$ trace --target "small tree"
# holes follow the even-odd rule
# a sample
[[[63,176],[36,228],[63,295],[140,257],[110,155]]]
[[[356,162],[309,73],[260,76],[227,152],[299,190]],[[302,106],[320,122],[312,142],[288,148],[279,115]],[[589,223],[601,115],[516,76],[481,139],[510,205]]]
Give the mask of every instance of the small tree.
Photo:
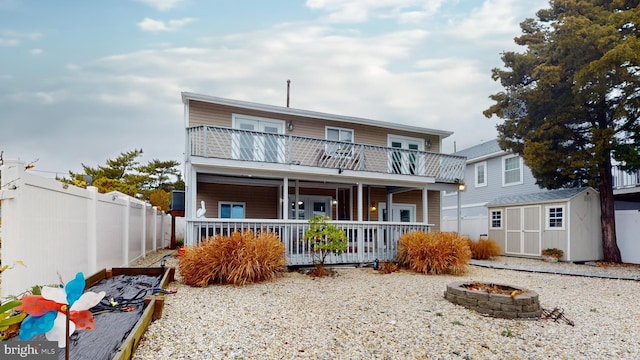
[[[346,251],[348,240],[345,231],[332,224],[325,222],[331,219],[327,216],[321,215],[316,215],[308,221],[310,226],[304,235],[302,241],[310,241],[311,248],[318,257],[314,256],[314,264],[318,270],[323,270],[326,257],[330,254],[340,255]]]

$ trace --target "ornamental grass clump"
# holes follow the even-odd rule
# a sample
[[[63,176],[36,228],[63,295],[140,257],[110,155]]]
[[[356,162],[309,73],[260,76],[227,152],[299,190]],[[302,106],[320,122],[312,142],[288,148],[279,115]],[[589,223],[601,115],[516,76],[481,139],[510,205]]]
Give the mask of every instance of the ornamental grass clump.
[[[396,260],[399,265],[420,273],[429,274],[446,274],[459,275],[467,272],[467,265],[471,258],[471,251],[465,238],[456,233],[444,232],[430,232],[414,231],[402,235],[399,240],[398,249],[398,254]]]
[[[499,244],[495,240],[488,238],[490,239],[479,239],[478,241],[474,241],[468,238],[467,241],[471,251],[473,259],[482,260],[487,260],[502,254],[502,250]]]
[[[275,233],[269,232],[261,232],[257,236],[251,231],[240,232],[236,231],[229,236],[217,235],[208,239],[193,247],[187,247],[184,255],[179,258],[179,271],[187,285],[198,287],[204,287],[210,284],[226,284],[241,285],[273,279],[285,269],[285,252],[284,245]]]

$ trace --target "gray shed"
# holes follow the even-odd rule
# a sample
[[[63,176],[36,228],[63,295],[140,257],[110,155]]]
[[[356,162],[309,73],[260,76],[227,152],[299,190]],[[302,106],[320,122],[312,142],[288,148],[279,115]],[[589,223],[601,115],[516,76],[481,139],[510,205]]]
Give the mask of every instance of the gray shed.
[[[497,198],[486,204],[488,209],[489,237],[499,243],[506,256],[541,257],[541,250],[548,248],[557,248],[565,251],[561,261],[578,261],[601,260],[603,256],[599,193],[591,187],[553,190]]]

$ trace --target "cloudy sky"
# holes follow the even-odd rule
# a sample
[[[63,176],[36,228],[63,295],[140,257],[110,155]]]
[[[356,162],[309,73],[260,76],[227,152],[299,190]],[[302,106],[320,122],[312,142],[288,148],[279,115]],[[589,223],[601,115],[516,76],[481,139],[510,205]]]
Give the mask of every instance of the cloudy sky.
[[[31,1],[23,0],[0,0],[0,148],[5,159],[16,159],[35,164],[34,172],[47,177],[66,176],[69,170],[80,172],[82,163],[95,167],[127,150],[143,149],[142,164],[154,159],[184,161],[184,132],[182,91],[282,106],[286,105],[286,80],[291,79],[290,107],[454,131],[444,142],[444,152],[459,150],[496,137],[497,118],[486,119],[481,112],[492,104],[488,96],[502,89],[491,78],[491,68],[501,66],[500,53],[511,50],[522,51],[512,40],[520,34],[519,23],[548,5],[548,0],[272,0],[232,0],[224,1],[194,0]]]

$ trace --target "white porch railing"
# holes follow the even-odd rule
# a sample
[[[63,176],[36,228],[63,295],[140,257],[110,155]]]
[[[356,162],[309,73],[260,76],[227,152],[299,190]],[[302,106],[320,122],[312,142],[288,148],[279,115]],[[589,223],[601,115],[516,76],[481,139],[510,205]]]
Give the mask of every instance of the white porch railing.
[[[187,129],[189,156],[289,164],[338,169],[434,177],[436,182],[455,183],[464,177],[466,158],[446,154],[336,141],[313,138],[211,126],[200,126]]]
[[[381,260],[394,260],[397,253],[397,246],[399,237],[406,232],[415,231],[429,231],[431,224],[398,222],[376,222],[332,221],[329,222],[345,230],[349,240],[346,252],[339,256],[329,255],[324,263],[331,264],[348,264],[372,262],[376,259]],[[286,261],[288,266],[304,265],[313,265],[314,253],[309,242],[303,239],[304,234],[309,228],[308,222],[304,220],[294,220],[262,219],[258,220],[236,219],[208,219],[196,221],[187,221],[187,231],[193,231],[193,239],[204,239],[219,234],[228,235],[235,231],[250,230],[256,233],[263,231],[276,232],[285,245]]]

